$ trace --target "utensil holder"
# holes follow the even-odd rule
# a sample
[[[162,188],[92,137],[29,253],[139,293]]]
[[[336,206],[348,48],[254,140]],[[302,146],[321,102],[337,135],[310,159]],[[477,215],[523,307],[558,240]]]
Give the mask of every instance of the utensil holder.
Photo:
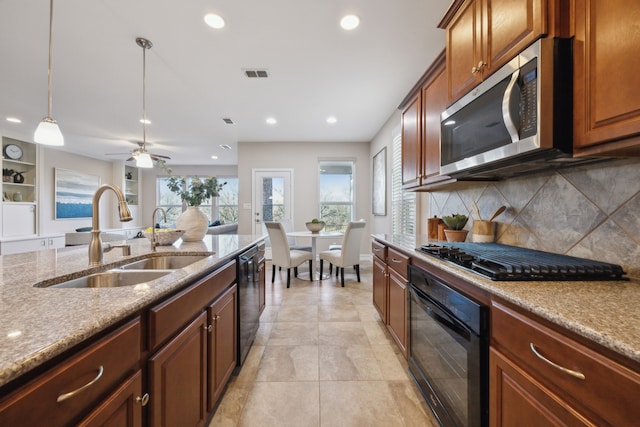
[[[495,242],[496,222],[490,221],[477,220],[473,222],[472,238],[473,242]]]

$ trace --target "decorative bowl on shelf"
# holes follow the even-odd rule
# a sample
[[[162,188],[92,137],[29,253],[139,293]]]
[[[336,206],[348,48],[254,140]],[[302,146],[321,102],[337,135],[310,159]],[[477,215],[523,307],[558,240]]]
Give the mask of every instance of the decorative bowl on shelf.
[[[185,230],[165,229],[157,229],[155,234],[159,245],[165,246],[167,245],[171,245],[177,241],[185,232]],[[150,240],[153,240],[153,235],[152,230],[149,228],[142,232],[145,237]]]
[[[308,230],[312,232],[313,233],[318,233],[324,228],[325,224],[325,222],[315,220],[317,221],[306,222],[305,224]]]

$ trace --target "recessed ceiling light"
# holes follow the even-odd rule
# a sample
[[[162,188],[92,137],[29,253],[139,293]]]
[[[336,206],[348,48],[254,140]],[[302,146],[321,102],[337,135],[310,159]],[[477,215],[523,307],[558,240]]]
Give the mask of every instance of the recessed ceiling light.
[[[211,158],[212,159],[216,160],[217,158],[218,160],[218,156],[214,155],[212,155]]]
[[[266,119],[266,123],[270,125],[274,125],[277,124],[277,120],[275,118],[271,117],[270,117]]]
[[[22,121],[18,118],[12,117],[8,117],[7,116],[6,121],[13,123],[22,123]]]
[[[327,118],[326,121],[329,124],[335,124],[337,122],[337,118],[333,116],[331,116]]]
[[[147,124],[151,124],[151,121],[148,119],[140,119],[140,121],[139,119],[140,123]]]
[[[352,30],[358,27],[360,22],[360,20],[358,16],[351,14],[342,17],[341,21],[340,19],[340,24],[343,29],[348,30]]]
[[[220,29],[224,28],[225,24],[224,20],[220,15],[212,13],[211,13],[204,15],[204,20],[206,24],[212,28],[216,29]]]

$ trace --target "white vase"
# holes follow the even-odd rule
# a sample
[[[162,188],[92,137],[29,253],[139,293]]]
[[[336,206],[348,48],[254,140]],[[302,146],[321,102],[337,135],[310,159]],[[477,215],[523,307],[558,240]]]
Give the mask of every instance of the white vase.
[[[209,222],[207,217],[204,213],[200,211],[198,207],[190,206],[177,218],[176,224],[176,228],[180,230],[186,230],[181,240],[188,242],[201,241],[207,233],[208,225]]]

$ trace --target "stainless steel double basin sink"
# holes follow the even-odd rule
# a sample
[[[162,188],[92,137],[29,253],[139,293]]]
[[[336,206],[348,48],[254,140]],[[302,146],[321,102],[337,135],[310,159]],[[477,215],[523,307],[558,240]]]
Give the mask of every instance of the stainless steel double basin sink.
[[[174,270],[183,268],[208,257],[210,255],[181,255],[173,254],[171,255],[153,256],[129,263],[109,270],[59,282],[54,280],[37,283],[34,287],[45,288],[108,288],[130,286],[134,286],[154,280],[169,274]]]

